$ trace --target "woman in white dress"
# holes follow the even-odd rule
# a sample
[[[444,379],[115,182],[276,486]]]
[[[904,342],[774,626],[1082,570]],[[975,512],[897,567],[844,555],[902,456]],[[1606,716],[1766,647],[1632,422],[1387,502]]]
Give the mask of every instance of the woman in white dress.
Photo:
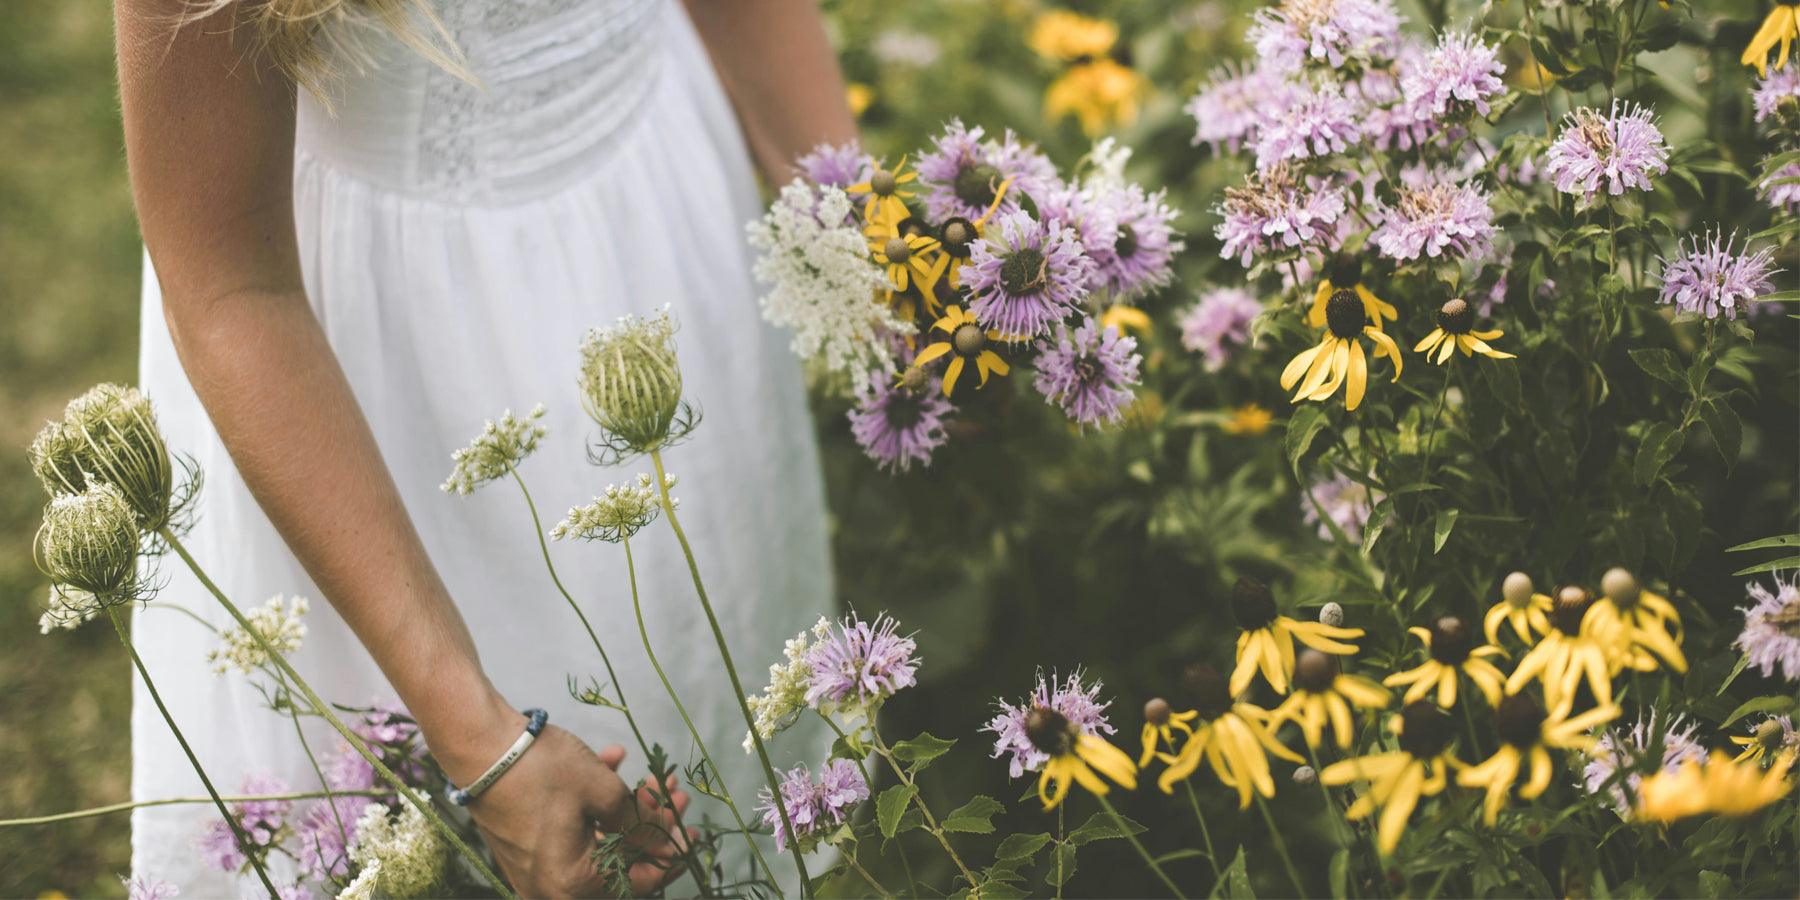
[[[521,497],[505,483],[461,499],[440,493],[451,453],[502,410],[547,405],[548,438],[521,470],[548,516],[638,471],[592,469],[584,445],[596,432],[576,401],[577,344],[586,328],[672,304],[689,398],[706,413],[697,434],[666,454],[694,541],[740,665],[755,674],[788,637],[831,608],[821,480],[798,366],[758,315],[741,225],[759,212],[751,158],[774,178],[813,143],[854,136],[838,72],[812,0],[435,0],[432,6],[475,79],[464,81],[351,15],[330,14],[314,48],[339,77],[325,82],[330,110],[260,52],[245,10],[232,1],[195,22],[189,0],[116,0],[127,154],[146,247],[141,376],[174,450],[192,456],[206,475],[189,548],[230,597],[252,606],[277,593],[317,598],[296,664],[325,698],[341,703],[404,702],[451,779],[466,785],[520,735],[523,707],[547,707],[553,727],[469,810],[523,895],[595,893],[592,825],[627,815],[640,766],[591,749],[627,735],[618,714],[574,703],[565,679],[604,675],[591,645],[547,580]],[[202,763],[228,793],[250,775],[270,774],[303,791],[318,785],[292,731],[241,675],[216,676],[203,657],[214,639],[197,622],[152,605],[136,616],[136,643]],[[651,635],[748,816],[761,769],[738,749],[744,730],[673,538],[659,527],[635,541]],[[621,557],[611,545],[554,546],[560,571],[601,632],[641,724],[681,762],[691,744],[637,645]],[[179,884],[185,897],[238,896],[256,885],[207,867],[193,842],[214,812],[208,805],[141,808],[133,818],[133,871]],[[136,800],[196,794],[199,784],[139,685],[132,722]],[[184,569],[166,565],[163,598],[228,624]],[[359,54],[339,55],[331,28],[362,28]],[[259,0],[348,11],[366,2]],[[336,743],[323,729],[311,732],[316,748]]]

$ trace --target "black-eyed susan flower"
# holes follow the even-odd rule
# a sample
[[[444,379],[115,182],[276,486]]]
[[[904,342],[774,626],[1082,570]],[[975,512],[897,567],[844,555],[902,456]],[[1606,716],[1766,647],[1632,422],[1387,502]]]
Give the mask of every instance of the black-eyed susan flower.
[[[1000,711],[985,729],[997,735],[994,756],[1011,756],[1010,770],[1015,778],[1034,770],[1039,772],[1037,790],[1046,810],[1056,807],[1066,796],[1072,782],[1099,796],[1109,792],[1108,778],[1129,790],[1135,789],[1137,770],[1130,757],[1100,735],[1114,732],[1103,713],[1109,704],[1097,699],[1101,684],[1084,685],[1079,672],[1060,682],[1039,675],[1034,693],[1018,704],[1001,701]]]
[[[1765,19],[1748,44],[1740,59],[1741,64],[1754,66],[1760,75],[1767,75],[1769,52],[1779,44],[1779,50],[1776,55],[1775,69],[1782,69],[1787,63],[1791,46],[1800,35],[1800,4],[1777,4]]]
[[[1297,764],[1304,760],[1275,739],[1268,726],[1269,712],[1251,703],[1235,701],[1223,678],[1212,668],[1200,665],[1189,672],[1186,680],[1195,700],[1191,731],[1177,753],[1161,756],[1168,765],[1157,781],[1163,793],[1172,793],[1174,785],[1191,776],[1204,760],[1221,782],[1237,791],[1241,808],[1248,808],[1254,793],[1273,798],[1275,787],[1267,758],[1270,754]]]
[[[1535,592],[1532,580],[1526,573],[1515,571],[1506,577],[1502,585],[1502,600],[1489,609],[1484,618],[1484,629],[1489,644],[1499,644],[1499,631],[1502,624],[1510,624],[1521,641],[1527,645],[1533,644],[1539,635],[1551,630],[1549,615],[1554,603],[1549,596]]]
[[[1177,713],[1164,698],[1154,698],[1146,703],[1144,711],[1145,723],[1142,733],[1142,749],[1138,763],[1140,769],[1159,753],[1159,748],[1166,745],[1172,750],[1177,746],[1178,734],[1184,738],[1192,735],[1194,730],[1191,724],[1199,715],[1197,709]]]
[[[902,159],[892,170],[875,167],[869,180],[851,185],[844,190],[851,195],[866,195],[863,206],[864,223],[871,226],[894,225],[908,218],[909,213],[905,200],[914,196],[915,192],[905,186],[917,181],[917,172],[906,170],[906,159]]]
[[[1703,764],[1688,760],[1674,770],[1655,773],[1645,778],[1639,788],[1637,815],[1640,819],[1666,823],[1690,816],[1706,813],[1735,817],[1750,815],[1782,799],[1794,788],[1787,775],[1795,760],[1794,753],[1781,754],[1766,771],[1756,762],[1736,762],[1724,751],[1714,751]]]
[[[1116,23],[1067,10],[1049,10],[1037,18],[1027,39],[1028,46],[1039,55],[1055,62],[1069,62],[1108,54],[1119,39],[1119,30]]]
[[[1363,265],[1360,259],[1352,255],[1343,254],[1333,258],[1326,267],[1326,277],[1316,289],[1308,313],[1308,323],[1315,328],[1324,327],[1328,321],[1328,309],[1330,300],[1335,293],[1346,290],[1351,291],[1364,303],[1367,316],[1379,328],[1384,320],[1395,320],[1398,312],[1393,305],[1378,298],[1362,281]]]
[[[1398,380],[1403,368],[1403,360],[1398,345],[1381,329],[1376,312],[1381,301],[1365,300],[1356,291],[1340,289],[1331,294],[1325,305],[1325,326],[1318,344],[1294,357],[1282,373],[1280,383],[1284,391],[1300,384],[1292,399],[1295,404],[1305,400],[1324,401],[1345,386],[1345,408],[1352,411],[1360,405],[1368,381],[1368,361],[1359,338],[1367,336],[1374,343],[1373,356],[1388,357],[1394,364],[1394,380]]]
[[[1369,679],[1343,672],[1337,659],[1311,649],[1301,652],[1297,660],[1293,681],[1294,692],[1272,712],[1269,724],[1272,729],[1290,719],[1298,724],[1309,747],[1317,747],[1322,740],[1324,728],[1329,720],[1338,748],[1349,750],[1354,734],[1351,706],[1373,709],[1384,709],[1392,698],[1389,692]]]
[[[1075,117],[1084,133],[1091,137],[1102,134],[1114,125],[1127,125],[1136,120],[1141,99],[1147,91],[1149,83],[1138,71],[1110,57],[1096,57],[1070,66],[1047,87],[1044,98],[1044,109],[1047,120],[1057,121],[1070,116]]]
[[[1460,786],[1485,788],[1484,821],[1491,826],[1504,806],[1514,784],[1523,773],[1527,776],[1519,794],[1524,799],[1535,799],[1549,787],[1553,774],[1552,749],[1589,750],[1595,739],[1587,732],[1619,716],[1620,709],[1608,702],[1573,717],[1568,717],[1565,709],[1546,713],[1542,705],[1528,695],[1514,694],[1503,699],[1495,710],[1494,725],[1502,745],[1486,761],[1460,771],[1456,780]]]
[[[1520,661],[1506,682],[1505,691],[1510,694],[1518,692],[1533,679],[1542,679],[1546,700],[1555,711],[1566,714],[1573,705],[1578,688],[1585,678],[1596,704],[1609,707],[1612,702],[1612,675],[1616,674],[1615,662],[1621,655],[1612,635],[1597,632],[1589,615],[1592,605],[1589,593],[1580,587],[1568,586],[1560,589],[1548,617],[1552,627]]]
[[[1465,357],[1478,353],[1493,359],[1514,359],[1515,355],[1497,350],[1488,343],[1502,336],[1503,332],[1496,330],[1478,331],[1473,329],[1475,313],[1466,300],[1455,297],[1443,304],[1437,315],[1437,326],[1414,347],[1415,352],[1423,353],[1435,363],[1441,365],[1449,359],[1454,351],[1460,350]]]
[[[1363,637],[1364,630],[1302,621],[1279,614],[1272,594],[1266,585],[1251,578],[1240,578],[1232,590],[1231,611],[1243,631],[1236,642],[1236,662],[1228,687],[1231,697],[1243,693],[1259,670],[1278,693],[1287,693],[1295,662],[1294,640],[1322,652],[1341,655],[1354,654],[1358,648],[1341,640]]]
[[[1755,725],[1748,736],[1731,735],[1730,742],[1744,748],[1734,759],[1739,762],[1758,761],[1778,756],[1800,754],[1800,730],[1796,730],[1789,716],[1769,715]]]
[[[1361,820],[1380,808],[1376,842],[1382,855],[1393,853],[1419,800],[1438,794],[1446,788],[1450,771],[1464,766],[1450,751],[1452,729],[1445,713],[1426,701],[1411,703],[1391,719],[1391,727],[1397,734],[1398,749],[1335,762],[1319,773],[1320,781],[1329,786],[1342,786],[1361,781],[1368,783],[1368,790],[1347,809],[1348,819]]]
[[[943,334],[943,339],[930,343],[915,355],[911,368],[919,368],[945,355],[952,357],[944,373],[943,389],[946,396],[953,396],[954,388],[967,369],[972,368],[979,376],[978,388],[985,386],[990,374],[1006,376],[1011,368],[991,347],[1001,339],[998,331],[980,328],[973,316],[953,303],[945,309],[944,315],[933,323],[932,330]]]
[[[1676,672],[1686,672],[1687,662],[1681,649],[1682,629],[1678,613],[1667,598],[1643,589],[1631,573],[1615,566],[1604,574],[1601,585],[1602,591],[1589,614],[1597,631],[1613,634],[1623,654],[1622,665],[1638,671],[1647,672],[1657,670],[1660,662]]]
[[[916,284],[918,293],[930,302],[935,301],[935,286],[949,262],[949,257],[941,252],[941,242],[925,233],[902,229],[896,224],[871,226],[866,233],[872,258],[883,268],[892,291],[904,291]]]
[[[1256,436],[1266,433],[1272,422],[1272,412],[1256,403],[1248,403],[1232,409],[1221,426],[1222,430],[1229,434],[1238,435]]]
[[[1429,656],[1424,663],[1412,669],[1388,676],[1382,682],[1390,687],[1408,686],[1402,702],[1410,703],[1423,698],[1435,688],[1438,706],[1452,708],[1457,700],[1459,678],[1466,676],[1481,692],[1490,705],[1499,703],[1505,676],[1486,659],[1503,653],[1494,645],[1474,646],[1473,626],[1459,617],[1447,616],[1435,620],[1429,628],[1413,627],[1407,630],[1422,641]]]

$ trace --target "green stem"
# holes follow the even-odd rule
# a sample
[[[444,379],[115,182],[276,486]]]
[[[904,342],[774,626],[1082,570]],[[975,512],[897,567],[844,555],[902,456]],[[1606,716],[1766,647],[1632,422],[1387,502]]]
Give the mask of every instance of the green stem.
[[[375,771],[380,778],[394,788],[398,795],[421,813],[434,830],[460,855],[503,897],[510,898],[514,896],[505,883],[432,807],[428,800],[423,800],[370,749],[362,738],[349,729],[281,654],[206,574],[171,529],[165,526],[157,532],[179,556],[202,584],[255,643],[301,692],[315,714],[326,720],[339,734]]]
[[[914,806],[919,810],[926,830],[935,837],[972,889],[980,883],[949,842],[944,832],[917,789],[916,784],[900,765],[879,734],[871,728],[872,734],[878,753],[889,765],[903,784],[913,789],[911,799]]]
[[[1174,897],[1185,900],[1185,895],[1149,853],[1128,824],[1119,814],[1104,794],[1093,794],[1103,808],[1111,816],[1119,830],[1148,867],[1171,893]]]
[[[223,796],[181,797],[125,802],[41,816],[0,820],[0,828],[50,824],[131,811],[140,808],[207,803],[213,803],[215,799],[227,803],[274,802],[349,796],[384,797],[387,792],[374,790],[355,790],[351,791],[309,792]]]
[[[1066,829],[1065,816],[1066,804],[1059,804],[1057,808],[1056,845],[1058,851],[1054,854],[1055,876],[1055,900],[1062,900],[1064,884],[1066,880],[1063,875],[1064,868],[1061,847],[1065,840],[1065,833]]]
[[[316,758],[305,735],[300,721],[298,708],[293,704],[291,690],[284,699],[299,742],[327,798],[326,806],[330,811],[339,832],[341,843],[339,851],[339,860],[331,860],[326,867],[328,871],[335,869],[337,863],[347,852],[351,842],[347,829],[337,805],[333,800],[335,794]],[[280,681],[283,691],[288,690],[285,681]]]
[[[618,705],[646,761],[655,758],[625,698],[622,686],[608,654],[585,613],[561,580],[549,551],[541,519],[533,498],[526,484],[515,468],[509,464],[507,470],[519,488],[528,508],[545,567],[554,585],[578,618],[600,657],[607,672]],[[704,868],[690,848],[686,848],[681,855],[702,897],[711,895]],[[660,783],[651,788],[674,818],[675,832],[684,839],[678,843],[685,847],[686,828],[666,785]]]
[[[1350,854],[1353,861],[1356,845],[1360,843],[1356,829],[1350,825],[1341,806],[1322,778],[1323,767],[1314,747],[1307,745],[1308,758],[1315,773],[1314,781],[1318,787],[1325,805],[1326,814],[1333,822],[1333,832],[1343,836],[1346,851]],[[1353,874],[1346,879],[1349,890],[1352,895],[1356,894],[1355,880]]]
[[[1183,779],[1183,785],[1192,811],[1197,822],[1208,862],[1215,882],[1222,877],[1216,852],[1199,802],[1197,793],[1193,787],[1191,779]],[[1172,735],[1165,735],[1165,741],[1172,754],[1178,752],[1174,744]]]
[[[908,857],[904,848],[904,842],[897,839],[892,843],[899,854],[908,885],[909,896],[917,898],[920,894]],[[832,730],[841,740],[848,744],[849,738],[845,731],[829,716],[815,709],[814,711]],[[874,781],[862,757],[851,757],[866,785],[873,791]]]
[[[118,610],[114,607],[108,609],[108,616],[159,712],[198,776],[211,800],[231,830],[238,845],[272,899],[277,897],[278,893],[256,852],[256,848],[238,821],[227,808],[182,732],[164,703],[146,667],[137,652]]]
[[[626,556],[634,613],[643,647],[666,692],[682,719],[703,760],[713,782],[705,786],[706,793],[723,802],[749,847],[758,866],[771,877],[771,884],[778,896],[783,896],[779,885],[773,881],[773,873],[754,838],[753,833],[746,823],[723,781],[723,774],[714,761],[686,708],[662,667],[650,641],[642,608],[635,572],[635,562],[628,538],[621,541]]]
[[[843,854],[844,858],[849,866],[860,875],[880,898],[890,898],[894,896],[884,888],[880,884],[857,859],[854,846],[850,852]]]
[[[649,452],[656,474],[656,482],[663,511],[682,549],[699,601],[712,632],[732,688],[733,694],[747,727],[773,799],[773,805],[789,838],[788,842],[800,880],[802,896],[811,896],[811,881],[802,854],[798,850],[797,833],[793,827],[785,804],[781,802],[781,787],[773,766],[746,700],[746,695],[734,664],[722,629],[708,597],[690,544],[681,526],[668,490],[668,481],[659,450]]]
[[[1270,834],[1272,842],[1283,865],[1299,896],[1305,896],[1306,890],[1303,881],[1299,875],[1285,843],[1261,793],[1255,793],[1255,798],[1257,806]]]

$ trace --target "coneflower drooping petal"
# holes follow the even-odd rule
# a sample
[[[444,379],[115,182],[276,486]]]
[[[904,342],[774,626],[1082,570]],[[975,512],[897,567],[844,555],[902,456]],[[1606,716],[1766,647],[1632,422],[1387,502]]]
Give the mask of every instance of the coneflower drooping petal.
[[[1091,735],[1112,734],[1115,730],[1106,717],[1105,712],[1110,703],[1097,700],[1102,684],[1097,680],[1091,685],[1083,685],[1081,673],[1077,672],[1060,681],[1039,673],[1033,692],[1016,705],[1002,700],[997,702],[999,711],[983,729],[996,735],[993,758],[1008,756],[1010,777],[1017,778],[1029,771],[1037,771],[1049,760],[1048,754],[1034,745],[1027,728],[1027,720],[1033,708],[1045,708],[1058,713],[1082,733]]]

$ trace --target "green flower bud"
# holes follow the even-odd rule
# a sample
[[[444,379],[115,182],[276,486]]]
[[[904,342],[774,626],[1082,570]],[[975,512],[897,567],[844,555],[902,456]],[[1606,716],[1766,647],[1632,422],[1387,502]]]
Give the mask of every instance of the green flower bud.
[[[47,424],[30,446],[31,467],[50,495],[83,493],[94,481],[115,486],[136,515],[139,530],[152,533],[170,524],[191,497],[198,480],[190,476],[179,498],[176,493],[173,461],[158,427],[151,401],[135,388],[102,383],[68,403],[63,420]]]
[[[675,442],[693,428],[693,416],[682,399],[682,377],[673,341],[676,325],[666,309],[650,317],[624,316],[611,328],[590,330],[583,343],[580,381],[584,409],[606,433],[608,446],[621,455],[654,451]]]
[[[136,599],[139,586],[137,571],[139,531],[133,510],[119,490],[110,484],[96,483],[79,493],[68,493],[53,498],[45,509],[43,522],[37,534],[36,556],[40,570],[62,589],[61,598],[66,604],[86,593],[101,608]]]

